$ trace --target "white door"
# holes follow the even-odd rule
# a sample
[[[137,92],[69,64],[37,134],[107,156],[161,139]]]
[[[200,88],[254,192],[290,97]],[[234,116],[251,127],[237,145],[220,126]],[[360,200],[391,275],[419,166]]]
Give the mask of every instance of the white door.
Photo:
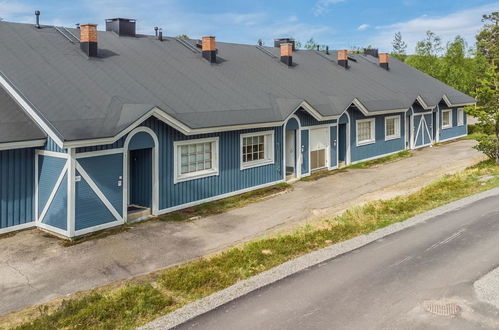
[[[287,130],[286,133],[286,167],[289,168],[293,168],[294,170],[295,164],[295,139],[296,141],[295,134],[295,130]]]
[[[318,128],[316,129],[310,129],[310,164],[312,170],[317,169],[323,168],[328,166],[328,157],[327,157],[329,145],[329,128]]]

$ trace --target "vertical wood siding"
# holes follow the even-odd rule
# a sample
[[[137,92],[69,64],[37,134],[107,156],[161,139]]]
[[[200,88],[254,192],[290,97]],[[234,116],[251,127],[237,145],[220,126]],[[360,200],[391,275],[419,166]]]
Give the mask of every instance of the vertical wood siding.
[[[38,211],[40,216],[47,203],[50,195],[54,188],[67,160],[62,158],[39,155],[38,160]],[[47,212],[42,222],[64,230],[67,228],[67,174],[66,174],[52,202],[49,207]]]
[[[33,147],[32,148],[18,149],[0,151],[0,228],[5,228],[34,221],[34,177],[35,173],[34,166],[35,155]]]
[[[440,119],[440,140],[452,139],[466,134],[467,132],[467,115],[464,111],[464,120],[462,126],[457,126],[458,122],[457,113],[457,108],[452,108],[452,121],[453,127],[445,129],[442,129],[442,109],[449,109],[445,106],[440,106],[440,115],[439,113]]]

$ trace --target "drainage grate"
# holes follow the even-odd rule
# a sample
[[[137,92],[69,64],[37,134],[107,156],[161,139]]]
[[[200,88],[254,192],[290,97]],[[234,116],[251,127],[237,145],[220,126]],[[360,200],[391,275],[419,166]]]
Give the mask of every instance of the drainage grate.
[[[460,306],[454,303],[446,303],[430,302],[426,301],[428,302],[424,302],[424,308],[426,311],[439,316],[454,316],[458,315],[461,310]]]

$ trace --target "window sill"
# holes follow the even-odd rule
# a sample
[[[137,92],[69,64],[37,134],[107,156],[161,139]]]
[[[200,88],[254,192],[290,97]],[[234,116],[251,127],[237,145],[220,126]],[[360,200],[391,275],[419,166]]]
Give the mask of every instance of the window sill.
[[[385,137],[385,141],[396,140],[396,139],[400,139],[402,137],[399,135],[395,135],[393,136],[387,136]]]
[[[220,175],[218,170],[207,170],[205,171],[199,172],[195,172],[188,174],[181,175],[177,175],[174,179],[174,184],[187,181],[204,178],[207,177]]]
[[[449,129],[453,127],[454,126],[442,126],[442,129]]]
[[[363,141],[357,142],[356,146],[359,147],[359,146],[363,146],[371,144],[373,144],[377,141],[375,140],[366,140],[368,141]]]
[[[257,167],[274,164],[274,160],[272,159],[267,159],[269,160],[255,161],[256,162],[242,163],[242,164],[240,169],[243,170],[252,168]]]

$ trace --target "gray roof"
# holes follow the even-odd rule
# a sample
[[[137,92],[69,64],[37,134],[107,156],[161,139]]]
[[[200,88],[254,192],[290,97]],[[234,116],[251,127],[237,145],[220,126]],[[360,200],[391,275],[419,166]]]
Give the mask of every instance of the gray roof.
[[[294,66],[289,68],[267,53],[278,55],[278,48],[266,48],[264,52],[255,46],[217,42],[219,63],[211,64],[201,58],[201,54],[190,49],[174,38],[166,38],[161,42],[152,36],[120,37],[113,32],[98,32],[99,58],[87,58],[76,43],[72,43],[51,26],[38,29],[28,24],[0,22],[0,70],[23,94],[66,141],[115,136],[152,109],[156,107],[192,129],[282,121],[305,100],[323,116],[339,116],[356,98],[371,112],[410,108],[419,94],[428,105],[436,105],[445,93],[453,104],[473,103],[474,99],[392,58],[389,72],[376,65],[377,59],[362,55],[352,55],[358,62],[350,61],[350,68],[346,70],[335,62],[336,52],[322,56],[315,51],[296,51],[293,55]],[[78,35],[78,29],[69,29],[73,34]]]
[[[44,139],[46,136],[44,132],[32,121],[18,105],[7,93],[4,89],[0,87],[0,144],[5,143],[20,142]]]

